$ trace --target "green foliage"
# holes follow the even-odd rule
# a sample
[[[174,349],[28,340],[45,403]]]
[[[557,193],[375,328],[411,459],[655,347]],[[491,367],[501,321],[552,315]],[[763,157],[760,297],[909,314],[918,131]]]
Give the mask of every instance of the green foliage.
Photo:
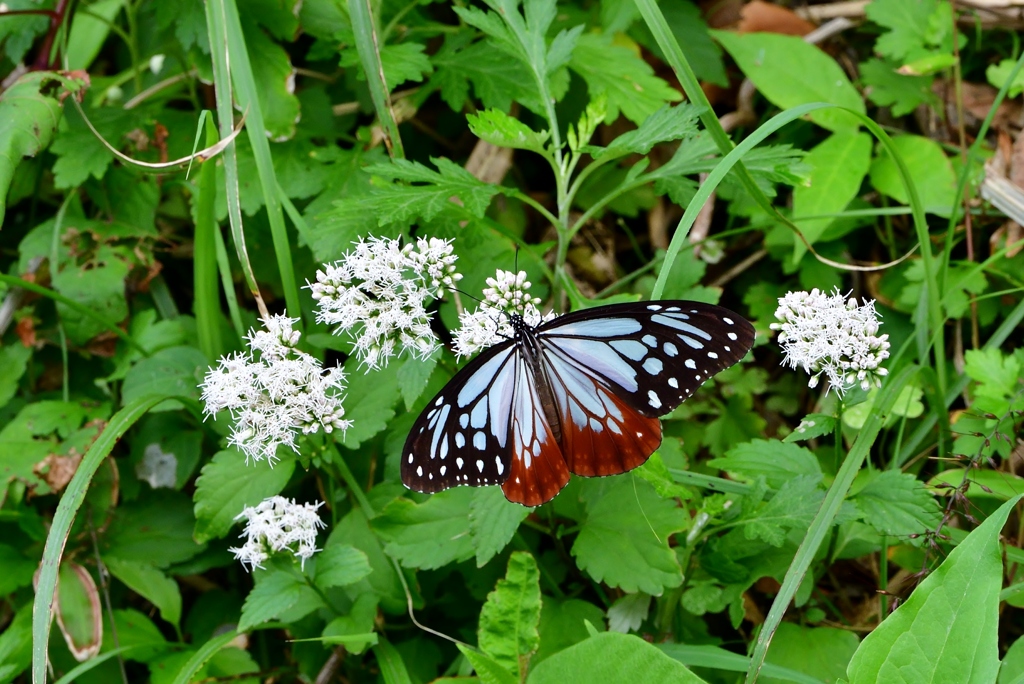
[[[1016,469],[1024,411],[1022,268],[1013,226],[988,201],[995,176],[1017,177],[988,159],[1006,147],[1005,104],[986,131],[972,84],[1005,85],[1020,51],[1007,32],[981,25],[960,36],[968,15],[948,0],[873,0],[866,22],[818,45],[770,32],[709,31],[706,3],[645,0],[486,0],[476,3],[366,3],[361,0],[118,0],[50,4],[7,0],[0,28],[0,216],[6,249],[0,252],[0,594],[0,682],[36,680],[117,681],[121,658],[132,681],[324,679],[394,684],[475,679],[483,682],[670,681],[731,681],[763,664],[760,681],[996,681],[1015,681],[1024,669],[1017,606],[1023,605],[1016,535],[997,536],[1024,484]],[[755,322],[756,346],[743,362],[714,376],[661,423],[661,445],[634,474],[572,479],[556,499],[532,509],[508,502],[499,487],[459,488],[430,495],[409,492],[400,483],[406,437],[426,403],[470,361],[452,352],[460,313],[473,310],[496,269],[525,271],[542,313],[649,299],[657,284],[662,298],[717,303]],[[426,310],[441,349],[423,359],[401,356],[368,371],[303,288],[362,239],[450,239],[463,280]],[[344,429],[304,423],[273,464],[245,461],[227,415],[202,416],[200,383],[218,355],[246,354],[263,315],[297,318],[298,349],[346,375]],[[779,296],[816,287],[875,301],[891,345],[881,388],[805,387],[808,369],[789,371],[773,324]],[[276,495],[318,507],[305,560],[278,548],[250,574],[231,558],[245,542],[241,511]],[[244,119],[245,132],[187,165],[167,164],[229,135]],[[44,615],[59,572],[61,623],[31,618]],[[716,170],[737,143],[745,153],[719,183]],[[98,646],[97,655],[79,664],[67,643]],[[279,382],[273,403],[309,388]],[[924,570],[932,572],[917,588],[892,581]]]

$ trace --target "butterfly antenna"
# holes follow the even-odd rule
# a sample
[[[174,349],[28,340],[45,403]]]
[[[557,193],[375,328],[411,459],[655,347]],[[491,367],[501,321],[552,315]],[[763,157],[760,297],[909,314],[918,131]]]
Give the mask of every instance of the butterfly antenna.
[[[634,473],[632,480],[634,492],[638,506],[648,525],[652,533],[660,545],[662,541],[649,519],[639,499],[636,483],[636,476]]]
[[[407,601],[407,607],[409,616],[412,622],[421,630],[447,640],[457,645],[467,646],[472,649],[473,647],[455,638],[426,626],[419,622],[414,615],[414,604],[412,595],[403,572],[397,561],[391,557],[392,564],[393,564],[404,591]]]

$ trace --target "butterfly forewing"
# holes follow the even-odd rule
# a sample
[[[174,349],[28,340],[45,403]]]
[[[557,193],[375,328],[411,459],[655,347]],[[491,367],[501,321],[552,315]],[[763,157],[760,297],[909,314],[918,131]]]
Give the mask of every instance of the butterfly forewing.
[[[661,416],[669,413],[690,396],[709,378],[740,360],[753,345],[754,329],[745,319],[722,307],[687,301],[662,301],[654,303],[619,304],[576,312],[560,317],[538,327],[537,337],[546,349],[555,350],[584,367],[613,390],[616,397],[644,415]]]
[[[430,402],[414,424],[403,450],[401,469],[403,484],[416,491],[432,493],[460,485],[476,486],[502,484],[509,478],[511,452],[510,425],[510,410],[515,390],[516,368],[520,363],[520,354],[513,342],[506,342],[485,351],[457,374]]]

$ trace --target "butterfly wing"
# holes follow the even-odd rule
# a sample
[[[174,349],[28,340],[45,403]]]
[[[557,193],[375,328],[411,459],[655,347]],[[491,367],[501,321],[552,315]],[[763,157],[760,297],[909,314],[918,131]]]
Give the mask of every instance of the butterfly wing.
[[[433,493],[456,486],[502,484],[509,478],[511,463],[510,421],[520,353],[515,344],[510,340],[486,350],[464,368],[430,401],[413,426],[402,452],[401,476],[405,486],[418,492]]]
[[[686,301],[664,301],[653,303],[622,304],[575,312],[550,321],[537,329],[537,338],[544,352],[547,379],[558,408],[562,438],[562,448],[571,472],[586,476],[619,474],[641,465],[661,443],[661,429],[657,417],[671,412],[709,378],[740,360],[753,345],[754,329],[745,319],[722,307]]]

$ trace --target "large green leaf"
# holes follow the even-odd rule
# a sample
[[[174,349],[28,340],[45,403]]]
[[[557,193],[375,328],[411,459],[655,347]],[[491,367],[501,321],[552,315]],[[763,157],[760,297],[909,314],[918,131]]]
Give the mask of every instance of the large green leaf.
[[[476,490],[470,504],[469,517],[469,528],[476,554],[477,567],[482,567],[492,558],[503,550],[512,538],[521,523],[530,513],[532,509],[508,501],[499,487],[485,487]]]
[[[196,541],[204,542],[225,536],[234,524],[236,518],[246,506],[254,506],[269,497],[279,494],[288,482],[294,470],[295,461],[289,454],[272,465],[266,462],[247,464],[244,456],[236,450],[230,449],[217,452],[209,463],[204,466],[196,484],[194,499],[194,513],[196,520],[194,534]]]
[[[571,551],[579,566],[595,580],[630,592],[643,591],[652,595],[661,595],[664,588],[679,586],[682,582],[682,572],[674,551],[669,545],[669,535],[688,526],[689,516],[672,501],[660,497],[652,485],[639,478],[626,476],[601,480],[584,480],[582,490],[587,506],[587,515]]]
[[[106,564],[111,573],[131,589],[157,607],[163,619],[177,626],[181,618],[182,598],[177,583],[152,565],[144,562],[123,560],[115,557],[106,558]]]
[[[162,568],[188,560],[205,549],[205,545],[193,540],[191,531],[195,523],[190,502],[184,494],[166,489],[160,489],[150,492],[139,500],[122,505],[116,509],[114,518],[104,535],[101,550],[106,556],[115,557],[127,561],[143,562]]]
[[[612,632],[606,632],[594,636],[551,656],[538,665],[530,674],[527,684],[565,684],[569,682],[586,682],[590,684],[621,684],[625,682],[656,682],[660,684],[699,684],[705,681],[682,665],[639,637]]]
[[[505,669],[512,672],[520,682],[527,669],[530,657],[539,647],[538,625],[541,611],[541,596],[539,582],[539,572],[535,559],[527,552],[515,552],[510,556],[506,576],[497,582],[494,590],[489,594],[480,614],[479,631],[479,645],[482,651]]]
[[[937,142],[925,137],[913,135],[902,135],[893,139],[893,144],[909,171],[925,211],[948,218],[955,203],[956,176],[950,160]],[[909,200],[896,164],[889,155],[883,154],[875,159],[870,170],[870,180],[877,190],[903,204],[907,204]]]
[[[766,662],[810,675],[819,681],[833,682],[844,677],[847,664],[859,645],[859,638],[854,632],[841,629],[822,627],[807,627],[791,623],[782,623],[774,636],[766,657]],[[765,676],[760,680],[765,684],[779,684],[789,680]]]
[[[861,113],[865,112],[863,100],[842,69],[831,56],[797,37],[771,33],[738,34],[722,31],[712,31],[713,35],[731,55],[744,73],[767,99],[780,108],[787,109],[802,104],[816,102],[827,102]],[[859,120],[849,113],[833,108],[812,111],[808,116],[816,124],[833,131],[856,131],[860,125]]]
[[[777,489],[795,476],[806,475],[821,477],[822,473],[819,462],[814,453],[802,447],[773,440],[756,439],[738,445],[729,450],[725,457],[710,460],[708,465],[748,480],[763,476],[770,487]]]
[[[858,193],[869,168],[871,151],[871,137],[865,133],[837,132],[810,150],[804,160],[812,169],[809,185],[797,186],[793,192],[793,214],[798,220],[801,216],[826,215],[842,211]],[[813,244],[835,220],[830,218],[802,220],[797,222],[806,240]],[[794,245],[793,261],[798,262],[807,249],[798,239]]]
[[[887,470],[870,476],[866,484],[851,499],[863,513],[864,521],[882,533],[894,536],[917,535],[936,528],[941,518],[940,507],[931,492],[914,475],[896,470]]]
[[[372,523],[373,527],[385,542],[387,552],[404,566],[425,569],[439,568],[452,562],[465,560],[474,556],[475,551],[469,531],[469,509],[474,496],[473,489],[460,487],[434,494],[422,504],[416,504],[408,499],[400,498],[390,503]]]
[[[1003,573],[999,534],[1009,515],[1021,497],[1017,496],[1004,504],[952,551],[943,563],[915,589],[909,598],[864,639],[849,665],[847,673],[850,684],[882,682],[902,683],[940,681],[971,683],[993,682],[997,677],[999,665],[997,635],[999,619],[999,597]]]
[[[238,625],[239,631],[245,631],[251,628],[297,607],[305,614],[323,605],[320,595],[311,587],[305,583],[297,573],[274,568],[269,570],[256,570],[255,575],[256,582],[254,588],[247,596]],[[296,620],[303,615],[292,615]]]

